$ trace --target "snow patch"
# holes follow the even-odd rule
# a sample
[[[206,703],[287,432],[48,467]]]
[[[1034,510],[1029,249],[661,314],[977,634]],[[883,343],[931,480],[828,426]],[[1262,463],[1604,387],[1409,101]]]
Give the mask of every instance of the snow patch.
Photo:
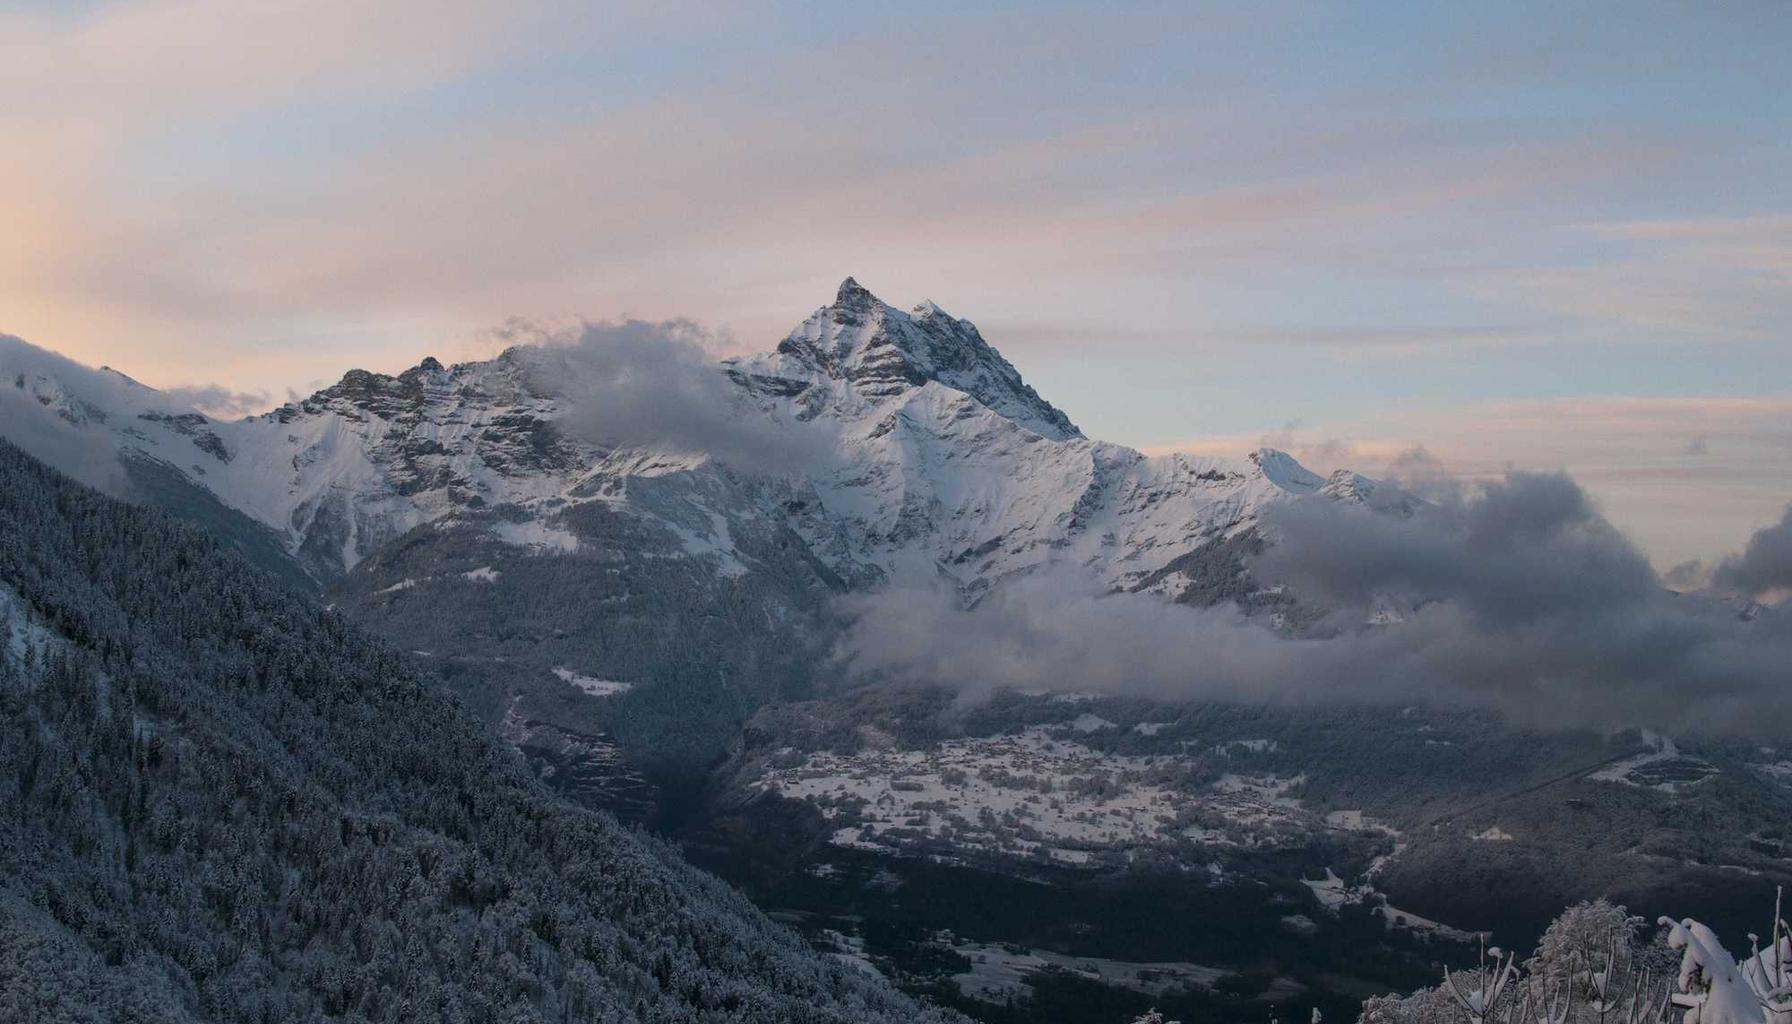
[[[1216,745],[1214,749],[1215,753],[1228,756],[1235,750],[1240,750],[1251,753],[1272,753],[1280,750],[1277,742],[1271,739],[1241,739],[1229,741]]]
[[[583,675],[565,667],[557,667],[552,670],[553,674],[562,680],[582,690],[590,696],[602,698],[614,696],[628,692],[633,688],[633,684],[629,682],[602,679]]]
[[[493,535],[503,543],[542,552],[572,553],[579,549],[578,537],[569,531],[537,521],[521,522],[499,522],[492,529]]]
[[[1777,761],[1768,763],[1751,763],[1749,767],[1767,779],[1780,785],[1792,788],[1792,761]]]
[[[1675,793],[1704,781],[1720,773],[1716,767],[1699,758],[1683,754],[1671,738],[1645,730],[1642,736],[1654,749],[1616,762],[1589,774],[1587,779]]]
[[[717,558],[720,575],[730,578],[739,578],[747,573],[747,566],[738,558],[728,521],[721,515],[712,511],[708,513],[711,528],[707,534],[701,534],[672,523],[667,523],[678,536],[684,553],[694,557],[712,556]]]
[[[1462,942],[1476,941],[1477,935],[1389,905],[1385,896],[1368,883],[1353,885],[1340,878],[1331,868],[1327,867],[1323,878],[1318,880],[1304,879],[1303,884],[1307,886],[1319,904],[1329,912],[1335,914],[1346,905],[1365,904],[1372,906],[1390,928],[1403,928],[1422,934]]]
[[[25,601],[9,586],[0,583],[0,645],[0,653],[16,665],[23,665],[28,651],[33,651],[39,657],[55,649],[61,643],[60,636],[35,620]]]
[[[866,953],[864,938],[856,935],[849,936],[835,929],[823,929],[821,935],[823,948],[835,958],[848,965],[873,977],[884,977]]]

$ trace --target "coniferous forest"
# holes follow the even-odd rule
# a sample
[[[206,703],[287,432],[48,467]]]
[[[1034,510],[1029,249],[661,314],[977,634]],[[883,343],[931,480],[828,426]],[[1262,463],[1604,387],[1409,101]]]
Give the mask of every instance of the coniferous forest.
[[[397,655],[330,612],[287,592],[195,530],[99,495],[0,442],[0,740],[0,1021],[439,1021],[924,1021],[952,1019],[811,948],[661,842],[552,797],[516,757]]]

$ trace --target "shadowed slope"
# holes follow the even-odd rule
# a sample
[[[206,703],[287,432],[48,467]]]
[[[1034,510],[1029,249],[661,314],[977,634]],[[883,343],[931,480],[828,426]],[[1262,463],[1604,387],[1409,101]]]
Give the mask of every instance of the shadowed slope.
[[[513,755],[393,653],[329,613],[284,592],[199,532],[101,496],[0,443],[0,1018],[46,1020],[842,1021],[945,1020],[861,973],[816,953],[720,882],[687,866],[668,848],[551,797]]]

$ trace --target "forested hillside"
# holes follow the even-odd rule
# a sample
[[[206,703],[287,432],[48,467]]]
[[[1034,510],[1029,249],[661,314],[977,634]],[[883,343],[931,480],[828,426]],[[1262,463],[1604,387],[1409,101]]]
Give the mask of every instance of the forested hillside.
[[[671,849],[549,795],[515,756],[395,654],[330,613],[284,591],[197,531],[98,495],[0,442],[0,919],[0,1021],[947,1021],[857,970],[816,953],[717,880],[685,865]]]

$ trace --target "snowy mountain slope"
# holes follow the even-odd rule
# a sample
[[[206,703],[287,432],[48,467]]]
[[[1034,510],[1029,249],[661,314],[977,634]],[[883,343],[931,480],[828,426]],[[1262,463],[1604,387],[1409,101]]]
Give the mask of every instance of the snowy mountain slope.
[[[158,513],[105,498],[0,442],[0,775],[0,1021],[202,1021],[235,1024],[276,1020],[469,1021],[959,1022],[964,1018],[904,998],[883,980],[842,965],[754,910],[739,893],[689,867],[667,846],[551,797],[510,752],[402,657],[314,602],[269,585],[203,535]]]
[[[798,399],[804,419],[833,413],[855,419],[869,406],[933,382],[963,394],[1000,415],[1044,437],[1059,441],[1083,436],[1065,415],[1023,382],[1017,370],[984,340],[971,321],[954,318],[929,301],[905,313],[883,302],[850,277],[839,286],[834,303],[815,312],[786,337],[772,354],[728,361],[729,373],[748,387]]]
[[[719,572],[743,572],[742,553],[730,538],[743,521],[771,519],[786,521],[831,569],[849,581],[941,572],[973,593],[1050,564],[1081,565],[1115,587],[1134,587],[1192,548],[1245,531],[1270,504],[1315,492],[1358,501],[1374,484],[1352,474],[1324,480],[1270,448],[1239,459],[1152,456],[1084,437],[1063,413],[1039,396],[971,325],[925,302],[908,313],[884,303],[849,278],[835,297],[765,355],[729,360],[720,369],[743,390],[739,417],[762,416],[821,429],[835,441],[835,456],[814,459],[790,480],[753,481],[708,454],[652,445],[597,445],[565,425],[577,396],[561,394],[540,350],[517,346],[490,360],[445,367],[431,358],[395,377],[350,370],[337,385],[263,415],[225,423],[166,406],[154,391],[119,376],[115,387],[95,388],[42,373],[18,375],[15,384],[74,425],[103,432],[122,456],[163,466],[270,530],[316,579],[333,580],[413,527],[503,516],[502,536],[520,545],[566,549],[569,541],[556,522],[568,507],[603,501],[671,527],[688,554],[713,558]]]
[[[726,372],[757,396],[770,414],[806,421],[829,419],[839,432],[839,459],[808,476],[831,528],[846,538],[850,550],[888,576],[943,573],[972,594],[1052,563],[1087,568],[1113,587],[1131,588],[1189,549],[1249,528],[1270,503],[1316,492],[1325,482],[1282,453],[1267,449],[1234,461],[1173,455],[1150,458],[1126,447],[1086,439],[1061,412],[1039,397],[970,325],[925,302],[908,313],[882,303],[849,277],[833,302],[804,321],[771,354],[728,361]]]
[[[885,582],[946,579],[970,600],[1010,580],[1048,570],[1086,571],[1107,588],[1148,590],[1173,600],[1250,602],[1256,589],[1240,560],[1260,543],[1265,509],[1311,495],[1366,501],[1375,483],[1347,473],[1326,481],[1274,449],[1235,459],[1153,456],[1083,436],[1066,415],[1037,394],[974,327],[929,303],[899,311],[851,280],[768,353],[692,367],[722,424],[767,445],[790,436],[793,454],[769,470],[731,448],[609,437],[591,428],[593,396],[628,398],[612,381],[591,379],[577,349],[518,345],[489,360],[446,366],[431,358],[395,376],[352,370],[336,384],[258,417],[214,421],[116,373],[89,370],[34,350],[0,346],[0,368],[15,385],[4,398],[118,456],[137,496],[181,513],[290,575],[304,574],[350,616],[430,661],[491,723],[523,722],[511,738],[581,793],[625,812],[642,803],[632,780],[625,808],[589,783],[618,759],[650,773],[694,770],[716,758],[757,707],[812,695],[834,638],[833,596]],[[630,684],[626,691],[599,698],[568,683],[554,669]]]

